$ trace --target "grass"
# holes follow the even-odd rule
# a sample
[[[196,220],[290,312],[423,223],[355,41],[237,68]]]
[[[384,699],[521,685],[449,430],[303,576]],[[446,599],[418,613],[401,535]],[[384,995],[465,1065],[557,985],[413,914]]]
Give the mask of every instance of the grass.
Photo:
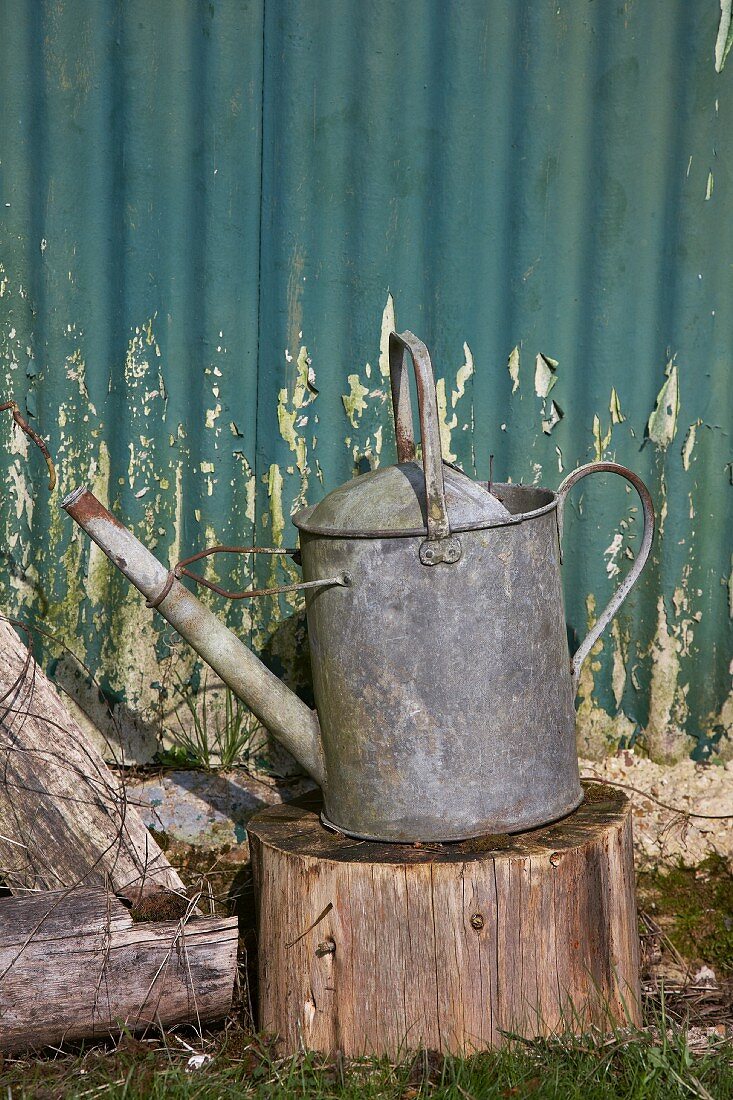
[[[712,855],[696,868],[676,868],[666,871],[645,872],[638,876],[639,905],[653,916],[680,954],[695,965],[705,963],[713,967],[719,978],[733,975],[733,874],[725,859],[717,855]]]
[[[702,1053],[693,1053],[684,1030],[659,1017],[658,1027],[633,1033],[620,1033],[610,1039],[586,1038],[516,1044],[501,1051],[462,1059],[421,1052],[396,1067],[384,1061],[347,1062],[310,1055],[278,1060],[267,1043],[233,1026],[203,1043],[170,1035],[144,1042],[125,1035],[117,1046],[33,1060],[5,1061],[0,1072],[0,1095],[9,1100],[104,1097],[132,1100],[157,1100],[164,1097],[212,1100],[240,1097],[316,1100],[416,1100],[421,1097],[450,1100],[489,1100],[523,1096],[538,1100],[673,1100],[694,1097],[719,1100],[733,1096],[733,1046],[722,1040]],[[197,1050],[209,1054],[200,1068],[190,1069],[187,1064]]]
[[[218,768],[225,769],[247,762],[259,724],[252,714],[227,686],[223,688],[224,707],[210,707],[208,700],[208,685],[205,677],[203,687],[197,691],[189,684],[179,684],[178,692],[190,718],[190,724],[184,724],[177,710],[178,729],[171,732],[173,747],[158,755],[161,763],[211,770]]]

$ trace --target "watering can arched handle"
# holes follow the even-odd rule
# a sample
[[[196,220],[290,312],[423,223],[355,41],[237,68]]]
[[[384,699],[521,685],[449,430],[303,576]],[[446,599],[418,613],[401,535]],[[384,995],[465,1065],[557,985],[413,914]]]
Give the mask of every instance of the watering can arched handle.
[[[404,350],[408,351],[412,360],[417,388],[426,497],[426,517],[429,542],[421,547],[420,556],[424,564],[431,565],[439,561],[456,562],[461,554],[460,541],[451,534],[445,498],[442,455],[435,383],[430,356],[426,345],[408,330],[400,334],[391,331],[389,338],[389,362],[398,462],[412,462],[416,456],[409,385],[404,363]]]
[[[558,506],[557,513],[560,543],[562,541],[565,500],[569,491],[577,482],[592,473],[605,472],[615,473],[626,479],[636,490],[642,503],[644,524],[642,542],[631,568],[582,642],[571,659],[571,672],[573,691],[577,690],[581,667],[595,643],[614,617],[644,568],[652,547],[655,527],[655,511],[651,496],[644,483],[636,474],[619,464],[611,462],[600,462],[582,465],[565,478],[557,490]]]

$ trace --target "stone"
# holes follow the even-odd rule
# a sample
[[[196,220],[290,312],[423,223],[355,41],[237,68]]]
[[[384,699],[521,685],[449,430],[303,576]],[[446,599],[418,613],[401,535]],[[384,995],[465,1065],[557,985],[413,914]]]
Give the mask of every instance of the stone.
[[[128,799],[137,809],[147,827],[166,834],[169,838],[204,849],[216,849],[225,846],[237,846],[246,842],[246,823],[253,814],[263,808],[288,801],[314,788],[314,782],[306,777],[289,777],[284,779],[262,776],[254,777],[242,769],[211,772],[181,769],[124,778]]]

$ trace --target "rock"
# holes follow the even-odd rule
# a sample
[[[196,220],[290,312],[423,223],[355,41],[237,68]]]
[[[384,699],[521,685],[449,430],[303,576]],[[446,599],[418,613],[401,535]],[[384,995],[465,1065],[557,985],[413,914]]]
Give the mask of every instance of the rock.
[[[246,822],[258,809],[290,800],[315,787],[313,781],[305,777],[297,777],[281,780],[268,777],[253,777],[242,769],[234,769],[224,772],[206,772],[195,770],[178,770],[125,778],[128,799],[137,809],[148,827],[166,834],[169,838],[205,849],[242,845],[246,840]]]
[[[637,869],[644,870],[668,866],[697,866],[708,856],[716,852],[733,861],[733,766],[703,765],[687,760],[674,765],[658,764],[625,749],[601,761],[580,760],[583,777],[623,784],[634,806],[634,838]],[[247,820],[260,808],[291,800],[315,786],[308,777],[274,778],[262,775],[254,776],[240,768],[224,772],[177,770],[126,778],[128,797],[139,810],[146,825],[184,843],[206,849],[245,844]],[[689,818],[688,813],[732,814],[726,818]],[[659,805],[660,800],[680,812]]]
[[[709,988],[716,988],[718,984],[715,972],[706,965],[702,965],[693,977],[693,984],[697,986],[703,986]]]

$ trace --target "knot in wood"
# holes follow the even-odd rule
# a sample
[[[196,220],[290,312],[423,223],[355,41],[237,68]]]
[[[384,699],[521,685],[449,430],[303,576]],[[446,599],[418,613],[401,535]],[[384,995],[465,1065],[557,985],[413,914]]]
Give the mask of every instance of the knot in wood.
[[[325,940],[320,942],[317,947],[315,953],[318,958],[331,954],[335,954],[336,950],[336,945],[334,940],[330,937]]]
[[[474,913],[470,918],[470,923],[473,929],[479,931],[484,928],[484,920],[483,916],[479,913]]]

